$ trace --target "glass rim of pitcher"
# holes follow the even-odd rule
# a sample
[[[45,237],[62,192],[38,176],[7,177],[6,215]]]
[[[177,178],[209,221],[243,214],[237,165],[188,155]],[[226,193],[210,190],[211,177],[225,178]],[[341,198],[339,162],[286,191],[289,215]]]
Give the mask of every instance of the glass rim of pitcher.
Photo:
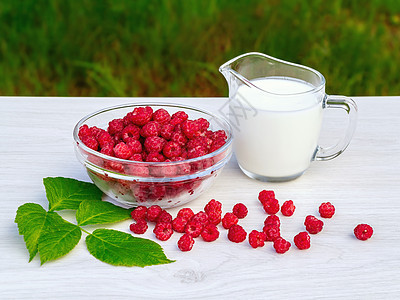
[[[249,52],[240,55],[230,60],[223,64],[219,68],[219,70],[222,74],[224,70],[227,70],[247,85],[252,88],[256,88],[261,91],[275,96],[280,96],[285,97],[289,96],[309,94],[318,92],[323,89],[326,83],[325,77],[318,71],[310,67],[295,63],[276,58],[263,53],[257,52]],[[311,84],[314,87],[311,89],[303,92],[291,93],[276,93],[269,91],[263,89],[253,83],[248,79],[231,68],[230,65],[237,60],[247,56],[261,56],[285,64],[300,68],[311,72],[315,74],[320,80],[320,84],[316,86],[307,81],[303,80],[304,81]],[[299,78],[286,76],[281,77],[288,78],[293,78],[301,80]],[[280,77],[278,76],[270,76],[273,77]]]

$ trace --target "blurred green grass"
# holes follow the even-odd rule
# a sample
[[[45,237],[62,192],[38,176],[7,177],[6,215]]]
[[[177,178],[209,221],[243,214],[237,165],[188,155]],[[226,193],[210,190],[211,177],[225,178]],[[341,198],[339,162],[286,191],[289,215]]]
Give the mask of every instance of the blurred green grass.
[[[59,0],[1,0],[0,5],[0,95],[65,96],[227,96],[227,85],[217,68],[224,62],[242,53],[253,51],[263,52],[272,56],[312,67],[323,73],[327,81],[327,92],[333,94],[360,95],[399,95],[398,74],[400,59],[400,0],[341,1],[305,0],[235,0],[202,1],[198,0],[135,0],[104,1],[88,0],[73,1]]]

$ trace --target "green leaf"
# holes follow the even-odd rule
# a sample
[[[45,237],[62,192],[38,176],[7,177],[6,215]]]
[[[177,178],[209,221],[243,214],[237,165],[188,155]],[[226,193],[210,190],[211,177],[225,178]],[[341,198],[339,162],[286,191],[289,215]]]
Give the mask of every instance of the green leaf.
[[[49,211],[53,211],[67,209],[78,209],[80,203],[84,200],[101,200],[102,196],[102,192],[92,183],[84,182],[69,178],[57,177],[49,177],[42,179],[46,190],[46,195],[49,202]]]
[[[76,246],[80,239],[82,233],[80,227],[64,220],[61,216],[54,212],[47,212],[47,216],[45,220],[44,226],[38,241],[38,248],[41,261],[41,265],[48,261],[53,260],[65,255],[69,252]]]
[[[131,218],[130,214],[131,210],[122,208],[114,205],[112,203],[101,201],[86,200],[81,202],[77,211],[76,215],[76,219],[79,226],[82,226],[90,224],[101,224],[112,223],[125,220]]]
[[[38,251],[38,241],[40,236],[47,217],[47,213],[40,204],[31,203],[27,203],[20,206],[17,211],[15,222],[18,226],[19,234],[23,235],[25,243],[30,255],[29,262],[34,258]]]
[[[175,262],[166,257],[160,245],[150,240],[133,237],[132,235],[119,231],[107,229],[98,229],[86,237],[86,242],[89,252],[96,258],[108,264],[119,266],[136,266],[143,267],[153,265],[165,264]]]

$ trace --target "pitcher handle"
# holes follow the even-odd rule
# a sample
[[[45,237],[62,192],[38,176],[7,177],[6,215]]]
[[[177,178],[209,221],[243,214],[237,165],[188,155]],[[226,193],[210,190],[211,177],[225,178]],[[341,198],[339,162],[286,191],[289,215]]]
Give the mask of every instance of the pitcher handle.
[[[346,132],[344,136],[336,145],[326,148],[318,146],[315,156],[314,160],[321,161],[329,160],[334,158],[338,156],[346,149],[350,142],[354,133],[356,127],[357,113],[357,107],[355,102],[351,98],[343,96],[334,96],[326,95],[324,102],[324,108],[337,108],[345,110],[347,112],[349,120]]]

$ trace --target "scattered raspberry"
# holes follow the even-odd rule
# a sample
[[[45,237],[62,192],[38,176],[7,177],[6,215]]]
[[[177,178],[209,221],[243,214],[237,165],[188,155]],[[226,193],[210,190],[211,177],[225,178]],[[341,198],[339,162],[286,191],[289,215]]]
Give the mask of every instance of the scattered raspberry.
[[[265,200],[263,204],[263,207],[266,213],[271,215],[276,214],[279,210],[279,203],[277,199],[273,198],[269,198]]]
[[[162,138],[157,136],[153,136],[146,138],[144,144],[145,149],[149,152],[161,152],[163,148],[166,141]]]
[[[231,226],[228,231],[228,239],[233,242],[238,243],[239,243],[243,242],[246,238],[247,234],[243,227],[237,224],[235,224]]]
[[[305,231],[297,234],[294,238],[294,242],[298,249],[302,250],[309,249],[310,247],[310,238],[309,234]]]
[[[172,141],[167,141],[169,142],[166,142],[163,148],[163,154],[168,158],[178,157],[181,155],[182,151],[182,150],[181,146],[177,143]]]
[[[373,234],[373,229],[370,225],[366,224],[358,224],[354,229],[354,234],[358,240],[364,240],[362,241],[369,239]]]
[[[172,218],[171,214],[166,211],[167,210],[162,210],[159,214],[156,221],[158,222],[156,223],[170,223],[172,222]]]
[[[201,223],[203,225],[205,225],[208,221],[208,215],[203,211],[201,211],[197,213],[191,218],[191,221],[193,221]]]
[[[173,233],[173,231],[171,223],[170,223],[161,222],[157,223],[153,231],[157,239],[164,241],[168,240],[172,235]]]
[[[194,240],[192,236],[189,234],[183,234],[178,241],[178,248],[182,251],[190,251],[192,248],[194,244]]]
[[[230,229],[232,226],[237,224],[238,222],[238,218],[235,214],[228,212],[227,212],[222,219],[222,224],[225,229]]]
[[[130,230],[136,234],[143,234],[147,231],[148,227],[147,222],[146,223],[145,219],[140,219],[135,221],[137,222],[130,225]]]
[[[208,217],[208,221],[213,224],[216,225],[217,225],[221,222],[222,216],[222,211],[218,210],[212,210],[207,213]]]
[[[117,144],[113,149],[114,152],[116,157],[123,159],[129,159],[129,157],[131,157],[133,153],[130,147],[129,147],[123,142],[121,142]]]
[[[259,194],[258,198],[260,202],[264,205],[264,203],[267,199],[274,198],[275,198],[275,194],[274,191],[272,191],[262,190]]]
[[[330,218],[334,215],[335,211],[335,207],[329,202],[325,202],[327,203],[322,203],[319,207],[319,212],[321,217],[326,218]]]
[[[124,127],[123,119],[115,119],[109,122],[107,130],[110,135],[113,135],[117,133],[122,131]]]
[[[194,215],[194,213],[191,208],[183,208],[178,211],[177,217],[181,217],[187,219],[185,220],[190,220]]]
[[[263,247],[265,243],[266,238],[266,234],[264,232],[260,232],[256,230],[252,230],[249,235],[249,244],[254,248]]]
[[[148,221],[153,222],[155,222],[159,216],[162,210],[162,208],[160,206],[156,205],[151,205],[147,210],[147,217]]]
[[[306,226],[306,230],[311,234],[316,234],[322,231],[324,223],[322,221],[311,215],[308,215],[305,220],[304,225]]]
[[[212,199],[205,205],[204,210],[207,214],[212,211],[222,211],[222,206],[221,202],[218,201],[214,199]]]
[[[265,225],[273,225],[279,227],[280,227],[280,220],[278,216],[276,215],[270,215],[265,219],[264,224]]]
[[[295,210],[295,206],[292,200],[288,200],[284,202],[281,207],[281,211],[282,215],[287,216],[291,216],[293,215]]]
[[[174,231],[181,233],[185,232],[185,228],[188,221],[186,218],[181,217],[177,216],[172,222],[172,227]]]
[[[287,241],[281,237],[279,237],[274,241],[273,246],[276,252],[280,254],[282,254],[288,251],[291,246],[291,243],[288,241]]]
[[[248,213],[248,210],[246,206],[242,203],[238,203],[234,205],[233,210],[233,214],[237,216],[240,219],[242,219],[246,217]]]
[[[141,219],[145,219],[147,215],[147,208],[144,206],[138,206],[138,207],[134,209],[131,213],[131,217],[136,221],[140,220]]]
[[[266,241],[273,241],[280,237],[280,227],[273,225],[264,225],[263,230],[266,236]]]
[[[170,114],[165,109],[161,108],[155,111],[154,112],[152,117],[154,121],[156,121],[161,124],[164,124],[169,122],[171,118]]]
[[[204,241],[209,242],[215,241],[219,236],[219,232],[216,226],[217,225],[211,224],[213,223],[209,223],[204,226],[202,232],[201,230],[201,235]]]
[[[201,223],[197,221],[190,220],[186,225],[185,228],[185,233],[189,234],[194,238],[199,237],[203,229],[204,225]]]

